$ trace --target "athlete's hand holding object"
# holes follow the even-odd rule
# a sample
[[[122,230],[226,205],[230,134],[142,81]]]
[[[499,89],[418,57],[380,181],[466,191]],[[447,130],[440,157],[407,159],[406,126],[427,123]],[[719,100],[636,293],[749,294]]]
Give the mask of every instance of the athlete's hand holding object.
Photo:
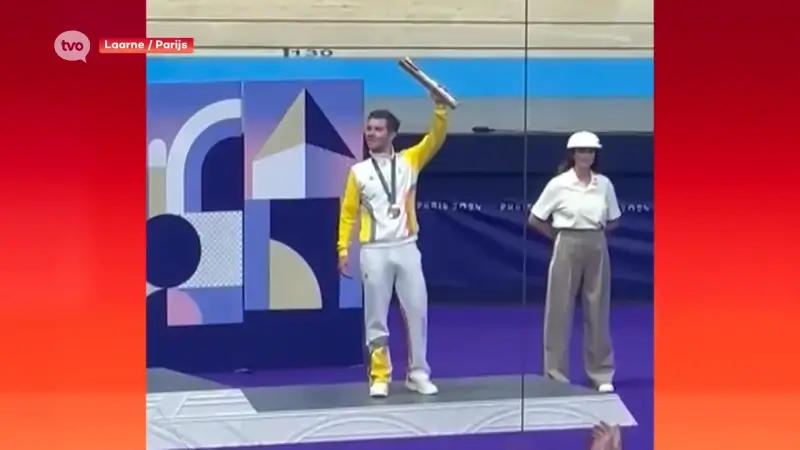
[[[430,91],[436,102],[447,106],[451,109],[456,109],[458,105],[458,100],[451,94],[447,91],[445,87],[437,82],[418,67],[410,58],[407,57],[400,60],[399,64],[402,68],[419,82],[426,90]]]

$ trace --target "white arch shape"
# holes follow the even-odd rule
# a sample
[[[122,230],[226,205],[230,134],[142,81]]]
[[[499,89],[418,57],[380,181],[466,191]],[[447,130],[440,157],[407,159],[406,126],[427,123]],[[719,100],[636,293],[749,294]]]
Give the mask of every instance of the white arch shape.
[[[149,142],[147,149],[147,162],[148,168],[162,168],[166,167],[168,150],[167,152],[167,144],[161,139],[154,139]]]
[[[240,119],[242,115],[242,103],[240,98],[233,98],[216,102],[208,105],[199,110],[183,124],[176,135],[168,155],[166,171],[166,212],[172,214],[183,214],[185,210],[185,167],[192,145],[207,128],[214,124],[225,120]]]

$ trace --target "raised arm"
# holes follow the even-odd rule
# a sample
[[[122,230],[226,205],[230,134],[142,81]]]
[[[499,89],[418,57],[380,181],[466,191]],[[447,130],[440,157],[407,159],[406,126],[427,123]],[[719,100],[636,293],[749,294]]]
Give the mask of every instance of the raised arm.
[[[337,249],[340,260],[347,257],[354,224],[357,216],[360,202],[360,197],[354,174],[351,169],[348,175],[345,189],[341,204],[339,220]]]
[[[446,137],[448,121],[448,115],[449,109],[446,105],[436,104],[434,111],[433,118],[428,132],[425,136],[419,143],[403,152],[403,155],[418,172],[425,166],[440,149]]]

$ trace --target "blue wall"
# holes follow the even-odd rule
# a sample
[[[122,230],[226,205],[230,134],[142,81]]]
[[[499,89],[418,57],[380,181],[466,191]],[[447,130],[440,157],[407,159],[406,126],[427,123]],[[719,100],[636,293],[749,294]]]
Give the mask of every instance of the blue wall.
[[[652,97],[654,65],[652,58],[605,59],[579,59],[563,58],[541,59],[477,59],[440,58],[436,59],[420,59],[416,61],[424,70],[448,86],[450,90],[464,97],[502,97],[527,95],[534,97]],[[366,96],[423,96],[419,86],[399,68],[395,59],[353,59],[343,58],[321,59],[239,58],[186,57],[182,58],[149,58],[148,63],[148,82],[196,82],[307,79],[364,79]]]

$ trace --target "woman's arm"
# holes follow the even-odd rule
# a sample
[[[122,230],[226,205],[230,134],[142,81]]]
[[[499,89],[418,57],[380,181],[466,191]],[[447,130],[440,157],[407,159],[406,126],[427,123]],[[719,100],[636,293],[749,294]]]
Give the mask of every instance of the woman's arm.
[[[543,235],[551,239],[555,239],[556,231],[549,222],[541,220],[533,215],[532,214],[529,218],[528,224],[537,231]]]
[[[529,215],[528,224],[537,231],[549,238],[554,239],[556,234],[556,230],[552,226],[549,220],[553,212],[556,208],[558,200],[557,192],[557,188],[551,180],[544,189],[542,193],[533,206]]]
[[[622,214],[616,194],[614,186],[612,182],[608,179],[608,185],[606,193],[608,213],[607,218],[607,222],[604,228],[606,232],[614,231],[619,225],[619,220]]]

